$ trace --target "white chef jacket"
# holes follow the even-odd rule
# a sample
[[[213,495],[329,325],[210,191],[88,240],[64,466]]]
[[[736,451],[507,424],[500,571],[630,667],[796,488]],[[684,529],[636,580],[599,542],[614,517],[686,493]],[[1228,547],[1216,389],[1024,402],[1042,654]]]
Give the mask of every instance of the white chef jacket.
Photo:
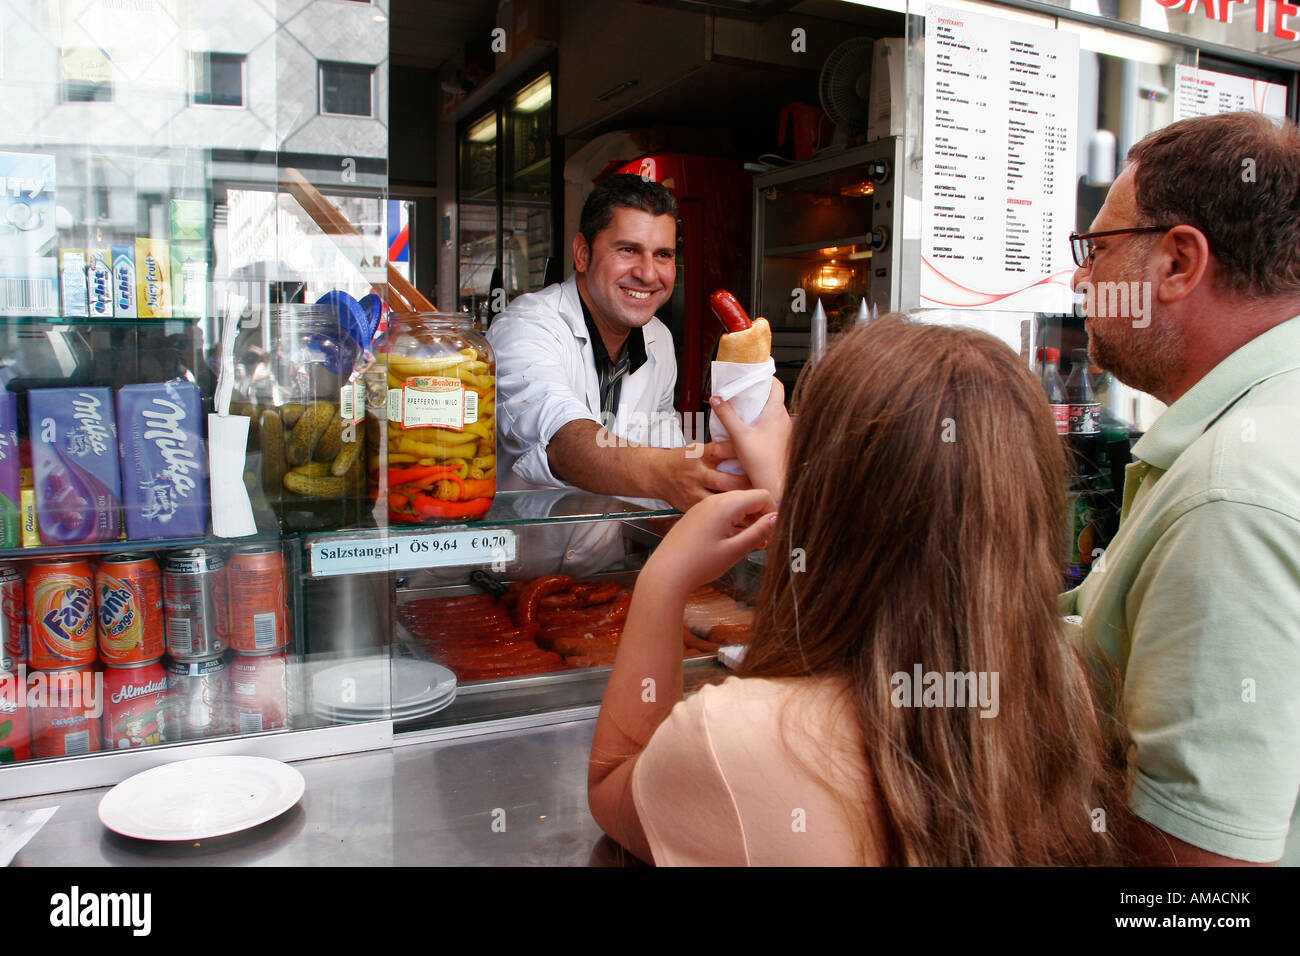
[[[551,473],[546,450],[554,434],[571,420],[600,421],[599,382],[575,275],[565,281],[516,298],[491,325],[487,333],[497,364],[498,481],[500,490],[570,487]],[[680,447],[685,444],[680,417],[673,408],[676,367],[671,331],[654,317],[643,329],[647,358],[640,368],[623,378],[612,432],[634,443],[659,447]]]

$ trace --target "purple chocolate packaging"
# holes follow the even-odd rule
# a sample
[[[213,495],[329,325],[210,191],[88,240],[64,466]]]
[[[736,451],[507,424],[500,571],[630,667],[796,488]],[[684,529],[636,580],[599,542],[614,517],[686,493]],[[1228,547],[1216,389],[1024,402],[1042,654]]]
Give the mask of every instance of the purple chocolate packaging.
[[[121,532],[121,506],[117,435],[112,394],[108,388],[59,388],[29,390],[29,422],[38,526],[43,545],[78,544],[117,540]]]
[[[203,437],[199,387],[180,378],[166,382],[125,386],[117,392],[117,407],[122,460],[122,481],[125,521],[130,539],[172,538],[202,536],[207,530],[208,498],[206,475],[207,455]]]
[[[0,386],[0,548],[21,548],[21,473],[17,431],[17,404],[15,395]]]

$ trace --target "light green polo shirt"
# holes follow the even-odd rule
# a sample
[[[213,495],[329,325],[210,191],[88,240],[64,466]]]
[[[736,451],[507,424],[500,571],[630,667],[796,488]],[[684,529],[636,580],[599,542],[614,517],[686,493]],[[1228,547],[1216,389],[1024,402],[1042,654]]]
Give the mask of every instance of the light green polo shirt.
[[[1214,853],[1247,861],[1300,865],[1300,613],[1300,319],[1300,315],[1259,336],[1230,355],[1164,412],[1133,449],[1135,461],[1127,467],[1120,531],[1080,586],[1062,596],[1062,613],[1083,615],[1082,649],[1112,660],[1122,676],[1124,713],[1137,756],[1130,806],[1139,817],[1180,839]]]

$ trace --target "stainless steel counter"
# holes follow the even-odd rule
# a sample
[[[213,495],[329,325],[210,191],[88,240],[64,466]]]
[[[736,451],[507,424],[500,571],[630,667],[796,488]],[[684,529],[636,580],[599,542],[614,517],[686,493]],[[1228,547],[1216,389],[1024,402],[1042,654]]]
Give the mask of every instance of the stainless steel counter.
[[[586,865],[625,865],[637,862],[604,836],[588,812],[585,773],[595,720],[579,721],[294,763],[306,778],[306,792],[298,805],[277,819],[245,832],[198,843],[155,843],[122,837],[107,830],[98,820],[97,807],[108,787],[2,801],[0,809],[29,809],[58,805],[59,811],[15,858],[13,866],[271,865],[275,866]]]

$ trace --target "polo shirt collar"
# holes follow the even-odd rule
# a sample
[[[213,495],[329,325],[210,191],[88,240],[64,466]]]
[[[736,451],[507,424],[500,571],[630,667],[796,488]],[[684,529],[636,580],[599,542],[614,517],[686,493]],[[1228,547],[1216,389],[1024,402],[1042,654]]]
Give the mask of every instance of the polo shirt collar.
[[[1133,447],[1133,456],[1161,470],[1168,470],[1180,454],[1195,441],[1230,407],[1243,395],[1257,384],[1276,375],[1300,368],[1300,315],[1278,325],[1248,342],[1225,358],[1163,413]]]
[[[597,368],[613,364],[599,331],[596,326],[585,301],[579,292],[578,296],[589,340],[592,346]],[[646,362],[647,354],[645,335],[641,326],[630,329],[624,346],[629,362],[629,374],[633,374]]]

